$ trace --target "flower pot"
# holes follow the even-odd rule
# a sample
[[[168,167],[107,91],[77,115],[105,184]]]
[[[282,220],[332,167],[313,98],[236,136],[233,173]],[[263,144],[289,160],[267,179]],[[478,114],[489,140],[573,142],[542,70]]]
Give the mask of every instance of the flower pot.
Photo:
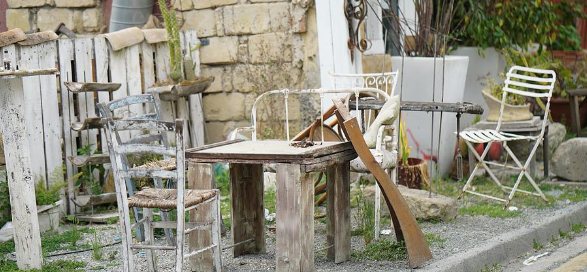
[[[503,114],[502,121],[522,121],[529,120],[533,118],[533,114],[530,110],[530,104],[520,105],[511,105],[506,103],[504,106],[504,110]],[[496,98],[484,91],[481,91],[482,94],[489,109],[489,113],[487,117],[487,121],[497,122],[499,117],[501,105],[501,100]]]
[[[430,178],[428,170],[428,165],[425,160],[416,158],[408,158],[407,164],[398,164],[398,183],[413,189],[422,189],[422,183],[430,184]]]
[[[61,216],[60,205],[61,207],[62,201],[60,200],[52,204],[48,205],[37,206],[37,210],[39,226],[40,232],[44,232],[58,229]]]
[[[550,104],[550,113],[552,118],[554,122],[558,122],[563,124],[568,127],[572,127],[571,126],[572,119],[571,114],[570,100],[568,98],[552,97]],[[582,116],[587,116],[587,105],[579,108],[579,116],[584,117]],[[587,124],[587,118],[581,118],[581,127],[585,127]]]
[[[407,57],[392,57],[392,68],[400,70],[400,76],[397,83],[395,93],[401,95],[403,101],[442,102],[454,103],[463,101],[468,62],[468,56],[446,56],[445,58]],[[413,155],[429,160],[434,158],[438,163],[439,176],[443,176],[449,173],[456,143],[456,119],[453,114],[444,114],[442,120],[439,113],[434,114],[434,122],[430,113],[424,112],[403,112],[402,117],[405,121],[409,145],[413,147]],[[440,156],[436,158],[439,139],[440,141]],[[431,145],[431,135],[433,143],[434,151]]]
[[[569,51],[557,50],[553,50],[552,53],[553,58],[556,59],[561,60],[565,66],[566,67],[572,70],[574,69],[577,62],[582,60],[585,56],[585,53],[582,51]]]

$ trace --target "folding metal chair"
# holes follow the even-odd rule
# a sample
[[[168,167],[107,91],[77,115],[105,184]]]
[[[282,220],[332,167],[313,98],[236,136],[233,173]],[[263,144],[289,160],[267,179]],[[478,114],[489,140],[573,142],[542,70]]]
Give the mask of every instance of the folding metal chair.
[[[540,143],[543,139],[546,125],[548,121],[548,117],[550,102],[556,79],[556,74],[554,71],[516,66],[510,68],[507,74],[504,87],[499,118],[495,130],[476,130],[460,132],[460,136],[464,139],[469,149],[478,161],[462,190],[459,199],[466,193],[470,193],[476,195],[500,201],[505,202],[504,209],[507,208],[516,192],[525,193],[540,196],[543,200],[548,201],[527,170],[536,151]],[[536,98],[546,98],[547,101],[544,113],[542,128],[539,134],[534,136],[519,135],[510,133],[500,132],[505,101],[508,94],[513,94]],[[509,191],[509,195],[507,200],[473,191],[469,189],[476,172],[481,166],[485,169],[493,181],[505,192]],[[491,146],[495,142],[500,142],[506,151],[516,164],[516,166],[509,166],[494,162],[484,161],[485,158]],[[493,172],[488,165],[494,165],[521,170],[513,187],[503,185]],[[520,161],[508,146],[507,143],[511,141],[518,141],[521,140],[529,140],[536,141],[524,165]],[[533,192],[517,189],[523,176],[525,176],[537,192]],[[488,144],[480,156],[472,144],[477,143]]]

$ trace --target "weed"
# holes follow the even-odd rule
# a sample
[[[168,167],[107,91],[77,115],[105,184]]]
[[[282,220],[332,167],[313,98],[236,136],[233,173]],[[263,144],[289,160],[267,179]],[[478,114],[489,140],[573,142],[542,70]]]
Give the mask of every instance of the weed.
[[[108,218],[106,221],[107,224],[114,224],[118,222],[119,218],[117,217],[110,217],[112,218]]]
[[[96,180],[94,174],[95,171],[98,171],[98,176],[102,176],[105,171],[104,167],[101,165],[91,165],[89,164],[82,169],[84,169],[81,175],[77,181],[75,185],[82,187],[89,187],[93,194],[99,194],[103,193],[103,189],[100,183],[100,179]],[[92,150],[93,144],[88,144],[83,147],[77,150],[78,155],[88,155],[88,156],[101,153],[99,150]]]
[[[436,234],[431,233],[427,233],[426,232],[425,237],[429,245],[436,245],[440,248],[444,248],[444,242],[447,240],[443,238]]]
[[[379,261],[383,260],[392,261],[402,259],[404,259],[406,255],[406,249],[404,241],[400,242],[392,241],[385,239],[381,239],[377,242],[373,243],[366,246],[364,250],[357,252],[352,253],[353,256],[360,260],[372,260]]]
[[[585,228],[585,225],[581,223],[576,223],[578,224],[571,224],[571,229],[576,233],[582,232]]]
[[[477,203],[467,207],[459,208],[459,214],[467,214],[472,216],[485,215],[489,217],[498,218],[504,218],[515,217],[521,214],[521,211],[509,211],[503,209],[503,205],[499,204],[491,203]]]
[[[572,202],[579,202],[584,201],[587,197],[587,190],[579,189],[566,189],[563,194],[560,195],[558,199],[560,200],[564,200],[568,199]]]
[[[370,244],[374,237],[374,229],[375,223],[374,216],[375,214],[374,203],[365,199],[362,193],[356,196],[356,201],[358,205],[358,210],[356,214],[357,220],[359,224],[357,229],[362,232],[365,244]]]
[[[536,239],[534,239],[533,242],[533,246],[534,250],[538,251],[539,250],[543,248],[544,246],[536,241]]]
[[[30,271],[47,272],[59,272],[66,271],[70,272],[79,271],[85,271],[81,269],[87,266],[87,264],[81,261],[59,260],[55,260],[44,265],[41,270],[32,270]],[[17,266],[16,262],[11,260],[3,259],[0,262],[0,271],[20,271]]]
[[[94,241],[93,239],[92,244],[93,258],[96,260],[102,260],[102,246],[100,241],[98,240],[97,235],[98,234],[94,233]]]
[[[229,169],[225,167],[225,164],[220,164],[220,163],[215,165],[214,172],[214,176],[216,183],[216,187],[220,190],[221,196],[228,196],[230,192],[230,178]]]
[[[560,229],[558,230],[559,234],[559,235],[561,239],[565,239],[571,236],[569,231],[564,231]]]

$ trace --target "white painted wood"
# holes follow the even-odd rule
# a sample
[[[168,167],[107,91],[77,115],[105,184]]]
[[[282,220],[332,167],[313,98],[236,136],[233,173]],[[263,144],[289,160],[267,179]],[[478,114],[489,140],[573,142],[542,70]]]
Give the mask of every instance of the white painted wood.
[[[108,45],[106,39],[102,36],[94,37],[95,68],[96,70],[96,82],[104,83],[109,82],[109,62]],[[104,154],[108,153],[106,142],[107,142],[106,136],[104,132],[100,131],[101,149]],[[98,103],[106,102],[110,101],[110,94],[107,92],[98,92]]]
[[[110,58],[111,82],[120,83],[122,84],[119,90],[113,93],[113,100],[114,100],[128,96],[128,90],[126,68],[126,49],[122,49],[118,51],[113,51],[109,46]],[[128,106],[117,110],[114,115],[123,117],[128,116],[129,110]],[[128,131],[120,131],[119,135],[124,143],[131,137]]]
[[[79,82],[94,82],[93,71],[93,43],[91,39],[76,39],[74,42],[75,49],[76,79]],[[96,117],[95,108],[94,92],[78,93],[78,99],[79,117],[78,121],[82,121],[89,117]],[[97,149],[97,130],[87,130],[81,132],[81,141],[84,146],[89,144],[92,145],[91,150],[94,151]]]
[[[195,147],[204,145],[205,139],[205,123],[203,114],[202,99],[202,94],[189,95],[188,107],[189,115],[189,133],[192,146]],[[184,48],[194,48],[201,43],[197,37],[197,32],[192,30],[193,31],[186,31],[184,35]],[[191,53],[194,65],[196,77],[200,75],[199,48]]]
[[[73,45],[72,40],[66,39],[60,39],[58,42],[58,56],[60,75],[60,88],[62,112],[64,147],[65,157],[73,156],[77,154],[77,146],[74,134],[70,127],[73,119],[75,121],[73,102],[73,95],[67,89],[63,82],[72,81],[73,73],[71,62],[73,59]],[[72,200],[74,197],[74,182],[70,179],[77,171],[73,165],[69,160],[65,160],[66,170],[66,176],[68,179],[68,193],[69,197],[68,206],[68,210],[70,214],[74,214],[75,210],[75,205]]]
[[[138,95],[142,94],[141,78],[140,63],[139,49],[139,44],[126,48],[126,69],[127,79],[128,95]],[[142,115],[145,113],[143,104],[134,104],[129,106],[130,116]],[[137,136],[138,132],[132,131],[130,137]]]
[[[322,1],[316,1],[318,36],[320,60],[320,65],[321,87],[329,89],[334,87],[330,81],[329,73],[351,74],[352,73],[362,73],[362,61],[360,52],[354,48],[354,63],[351,59],[351,55],[347,43],[349,37],[347,24],[347,20],[344,15],[344,0],[324,0]],[[332,99],[337,94],[326,94],[322,106],[322,110],[328,109],[332,104]]]
[[[155,65],[156,83],[162,83],[166,82],[171,84],[169,77],[170,71],[170,56],[168,47],[167,43],[156,43],[155,46]],[[159,104],[161,119],[164,121],[173,121],[175,118],[174,108],[171,102],[167,101],[161,101],[160,106]],[[173,141],[173,137],[170,133],[166,133],[169,141]]]
[[[154,45],[149,44],[145,41],[143,41],[140,46],[141,52],[142,72],[143,78],[143,90],[145,91],[149,88],[153,86],[155,82],[155,78],[154,55]],[[145,112],[154,112],[155,110],[153,104],[149,104],[145,105]]]
[[[56,75],[39,75],[41,94],[44,139],[45,151],[45,156],[47,175],[48,188],[52,186],[50,178],[52,173],[56,171],[62,171],[62,163],[63,154],[61,146],[62,139],[61,122],[59,115],[59,105],[57,89],[57,82]],[[54,68],[56,61],[56,41],[51,41],[39,45],[39,66],[42,68]]]
[[[23,270],[40,269],[42,265],[42,254],[36,203],[35,202],[34,179],[31,167],[30,152],[25,117],[23,82],[22,78],[6,79],[0,78],[0,120],[4,129],[2,133],[5,151],[6,165],[12,212],[12,220],[15,230],[14,237],[18,268]]]
[[[29,148],[33,153],[30,159],[32,173],[36,184],[42,179],[47,187],[47,180],[45,160],[45,151],[43,141],[43,124],[41,96],[40,81],[38,76],[32,76],[23,78],[23,86],[25,101],[23,105],[25,109],[25,119],[27,130],[27,139],[29,144]],[[38,45],[26,46],[20,47],[20,60],[18,63],[22,69],[39,69],[39,62]]]

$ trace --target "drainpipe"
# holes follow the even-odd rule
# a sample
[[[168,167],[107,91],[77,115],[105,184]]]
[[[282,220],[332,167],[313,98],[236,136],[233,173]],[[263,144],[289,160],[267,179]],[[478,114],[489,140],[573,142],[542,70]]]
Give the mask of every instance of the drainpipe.
[[[147,21],[152,12],[154,4],[154,0],[113,0],[110,20],[109,32],[113,32],[132,27],[142,27]]]

